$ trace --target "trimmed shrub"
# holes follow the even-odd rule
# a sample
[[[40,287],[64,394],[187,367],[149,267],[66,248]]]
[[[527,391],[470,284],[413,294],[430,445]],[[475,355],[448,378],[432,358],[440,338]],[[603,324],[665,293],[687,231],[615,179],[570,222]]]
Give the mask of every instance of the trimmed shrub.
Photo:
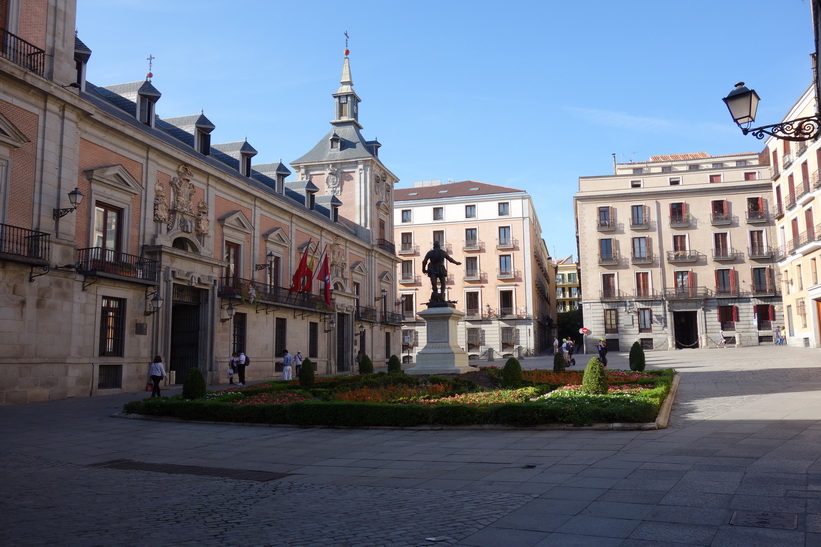
[[[566,368],[566,364],[563,353],[559,351],[554,354],[553,363],[553,372],[563,372]]]
[[[315,380],[315,376],[314,365],[309,358],[305,358],[300,369],[299,377],[298,379],[301,386],[310,389],[314,384]]]
[[[359,371],[358,369],[359,374],[371,374],[374,372],[374,368],[373,363],[370,358],[367,354],[363,354],[360,360],[359,365]]]
[[[390,359],[388,361],[388,374],[398,373],[402,373],[401,362],[399,358],[395,355],[391,355]]]
[[[582,392],[593,395],[599,395],[608,393],[608,384],[603,365],[598,358],[592,358],[586,367],[584,372],[582,384]]]
[[[506,362],[502,371],[502,386],[506,388],[513,388],[520,387],[523,382],[521,366],[517,359],[511,357]]]
[[[635,341],[631,347],[629,354],[629,366],[631,370],[640,372],[645,370],[645,354],[643,349],[638,341]]]
[[[201,371],[197,368],[191,368],[183,386],[182,394],[183,398],[188,400],[205,398],[206,392],[206,383]]]

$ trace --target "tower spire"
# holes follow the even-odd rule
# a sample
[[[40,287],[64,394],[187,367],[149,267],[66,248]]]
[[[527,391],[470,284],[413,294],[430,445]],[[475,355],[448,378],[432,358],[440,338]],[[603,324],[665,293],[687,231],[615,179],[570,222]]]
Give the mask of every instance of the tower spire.
[[[358,105],[361,100],[357,95],[353,89],[353,83],[351,75],[348,44],[349,42],[349,33],[344,31],[345,45],[343,65],[340,81],[340,86],[334,95],[335,101],[335,118],[331,123],[335,125],[346,123],[352,123],[360,129],[362,128],[358,121]]]

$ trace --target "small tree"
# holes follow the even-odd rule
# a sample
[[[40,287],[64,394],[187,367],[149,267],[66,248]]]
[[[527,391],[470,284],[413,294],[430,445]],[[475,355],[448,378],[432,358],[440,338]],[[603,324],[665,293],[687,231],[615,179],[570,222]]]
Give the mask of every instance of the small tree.
[[[391,355],[390,359],[388,361],[388,373],[402,373],[401,362],[399,358],[395,355]]]
[[[582,392],[589,394],[606,394],[608,391],[608,385],[605,371],[603,366],[598,358],[592,358],[587,365],[584,372],[582,386]]]
[[[553,370],[556,372],[563,372],[566,368],[566,364],[563,353],[559,351],[554,354],[553,363]]]
[[[301,386],[306,388],[310,388],[314,385],[315,379],[314,365],[310,359],[304,359],[300,370],[298,379]]]
[[[205,380],[200,370],[196,367],[189,370],[189,372],[183,386],[182,395],[184,399],[200,399],[205,397],[207,391]]]
[[[374,368],[373,363],[367,354],[363,353],[359,362],[359,374],[371,374],[374,372]]]
[[[502,387],[515,388],[521,386],[523,379],[521,366],[517,359],[511,357],[506,362],[502,371]]]
[[[631,347],[629,354],[629,366],[632,371],[644,371],[646,363],[645,360],[645,353],[640,343],[636,340]]]

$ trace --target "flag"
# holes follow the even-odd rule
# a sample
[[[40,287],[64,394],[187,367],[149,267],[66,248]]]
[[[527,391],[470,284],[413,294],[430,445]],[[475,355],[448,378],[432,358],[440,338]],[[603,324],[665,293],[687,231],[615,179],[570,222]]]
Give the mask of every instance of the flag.
[[[309,278],[309,285],[310,283],[311,272],[308,266],[308,254],[309,256],[311,242],[310,241],[304,252],[297,268],[294,273],[292,278],[291,291],[304,292],[305,277]]]
[[[312,284],[314,268],[314,264],[316,256],[316,252],[318,249],[318,243],[307,265],[307,271],[306,276],[303,280],[303,284],[301,292],[306,292],[310,293],[312,290]]]
[[[324,295],[325,303],[329,306],[331,305],[330,282],[331,284],[330,272],[327,254],[323,261],[318,274],[318,278],[322,280],[324,284]]]

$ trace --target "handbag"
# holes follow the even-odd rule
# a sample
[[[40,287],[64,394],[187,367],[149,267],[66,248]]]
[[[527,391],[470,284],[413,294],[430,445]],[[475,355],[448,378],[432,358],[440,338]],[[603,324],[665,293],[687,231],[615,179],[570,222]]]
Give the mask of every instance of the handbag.
[[[147,382],[146,384],[145,391],[148,392],[153,392],[153,382]]]

